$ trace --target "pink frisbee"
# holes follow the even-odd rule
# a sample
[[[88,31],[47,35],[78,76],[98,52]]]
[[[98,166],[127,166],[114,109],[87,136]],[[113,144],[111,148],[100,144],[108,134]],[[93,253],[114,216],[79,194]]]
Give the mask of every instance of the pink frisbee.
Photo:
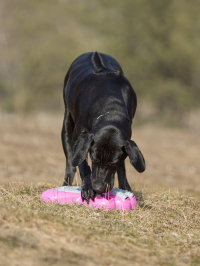
[[[110,192],[101,194],[97,194],[94,202],[90,198],[89,202],[89,206],[99,209],[103,208],[109,210],[116,209],[131,210],[136,208],[137,202],[136,204],[136,199],[133,193],[126,190],[124,190],[117,188],[113,188]],[[82,203],[81,192],[81,187],[77,186],[61,186],[63,187],[54,188],[47,190],[42,193],[41,198],[46,202],[52,202],[60,204],[69,203],[74,202],[72,203],[83,204],[84,206],[88,206],[88,205],[85,200]]]

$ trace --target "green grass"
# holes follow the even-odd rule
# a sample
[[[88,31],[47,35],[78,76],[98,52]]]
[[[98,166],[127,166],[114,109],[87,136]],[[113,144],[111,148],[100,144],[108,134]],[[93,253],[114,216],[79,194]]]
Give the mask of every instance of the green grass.
[[[61,205],[42,202],[40,198],[41,193],[45,190],[59,184],[26,184],[20,183],[0,187],[0,250],[1,258],[0,265],[115,265],[199,265],[200,259],[200,243],[199,230],[200,226],[199,213],[199,202],[192,197],[176,191],[160,190],[155,190],[138,186],[134,188],[138,203],[137,209],[133,211],[116,210],[112,211],[104,211],[73,204],[69,205]]]

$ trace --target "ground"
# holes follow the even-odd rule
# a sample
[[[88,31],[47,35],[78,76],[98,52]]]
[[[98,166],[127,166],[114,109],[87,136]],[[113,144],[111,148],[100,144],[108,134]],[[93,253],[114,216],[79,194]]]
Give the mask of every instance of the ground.
[[[138,202],[138,208],[134,211],[115,211],[111,212],[92,209],[88,207],[45,204],[40,200],[40,195],[45,189],[62,184],[65,167],[65,158],[62,149],[60,133],[62,125],[62,117],[40,114],[33,117],[21,117],[6,115],[0,117],[1,126],[0,131],[0,254],[0,265],[64,265],[193,265],[200,265],[199,209],[200,187],[199,177],[200,173],[199,155],[200,145],[200,137],[199,133],[178,129],[165,129],[153,126],[133,127],[132,139],[136,142],[145,157],[147,168],[145,172],[140,174],[131,166],[127,158],[126,162],[127,176]],[[80,176],[76,174],[74,184],[80,185]]]

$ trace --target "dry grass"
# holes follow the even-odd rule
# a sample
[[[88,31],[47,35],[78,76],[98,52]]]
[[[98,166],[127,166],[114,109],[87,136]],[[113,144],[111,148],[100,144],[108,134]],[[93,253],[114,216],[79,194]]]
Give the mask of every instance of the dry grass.
[[[136,129],[133,133],[134,139],[144,153],[147,163],[147,172],[141,176],[127,164],[127,172],[138,201],[138,208],[134,211],[103,211],[76,205],[64,205],[48,204],[41,201],[40,194],[46,189],[60,185],[64,172],[64,158],[60,138],[61,119],[40,117],[38,118],[14,118],[1,117],[1,125],[5,125],[0,130],[0,168],[1,172],[0,201],[0,265],[155,265],[200,265],[200,234],[199,203],[198,199],[200,190],[198,181],[199,173],[199,157],[200,137],[194,133],[183,132],[176,130],[162,130],[147,128]]]

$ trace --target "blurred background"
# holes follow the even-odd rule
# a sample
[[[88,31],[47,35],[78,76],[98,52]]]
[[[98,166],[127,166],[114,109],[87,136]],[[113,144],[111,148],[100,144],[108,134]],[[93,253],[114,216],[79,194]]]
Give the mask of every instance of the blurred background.
[[[116,58],[121,65],[125,74],[130,81],[138,96],[138,108],[136,118],[137,124],[156,123],[167,126],[187,127],[196,129],[200,129],[200,42],[200,0],[184,0],[126,0],[122,1],[116,0],[101,0],[97,1],[89,0],[45,0],[41,1],[35,0],[19,0],[15,1],[7,0],[0,0],[0,108],[1,112],[20,114],[25,114],[37,112],[44,112],[63,113],[62,89],[64,77],[72,61],[83,52],[97,51],[109,54]]]
[[[25,181],[30,182],[62,182],[65,170],[65,158],[62,148],[60,135],[64,110],[62,95],[64,77],[70,65],[75,58],[85,52],[96,51],[109,54],[118,60],[136,92],[138,100],[138,106],[133,124],[133,138],[146,158],[147,170],[142,174],[137,173],[127,159],[126,164],[128,178],[131,185],[140,183],[153,188],[157,185],[173,187],[190,191],[196,195],[200,196],[200,185],[199,181],[200,169],[199,161],[200,137],[200,0],[100,0],[96,1],[92,0],[0,0],[0,137],[0,183]]]

